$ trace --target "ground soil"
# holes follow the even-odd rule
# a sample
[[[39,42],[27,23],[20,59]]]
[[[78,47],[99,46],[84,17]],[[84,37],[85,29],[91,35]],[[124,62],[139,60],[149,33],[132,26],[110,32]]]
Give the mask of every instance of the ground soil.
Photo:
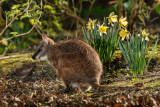
[[[105,90],[97,91],[93,89],[88,92],[76,92],[64,93],[65,87],[62,82],[58,78],[55,72],[47,62],[37,61],[33,61],[31,58],[31,54],[24,55],[24,57],[7,58],[7,59],[0,60],[0,84],[5,84],[0,86],[0,94],[1,96],[0,105],[5,107],[10,106],[24,106],[28,107],[47,106],[57,107],[68,106],[68,107],[73,106],[102,106],[106,107],[107,106],[119,107],[128,106],[126,107],[135,106],[149,106],[147,107],[156,106],[160,106],[160,48],[158,47],[155,54],[152,59],[147,71],[143,75],[139,75],[135,77],[129,72],[129,69],[123,58],[121,57],[121,53],[117,50],[111,65],[109,69],[105,70],[101,80],[101,84],[108,86]],[[5,72],[7,72],[6,79],[5,78]]]

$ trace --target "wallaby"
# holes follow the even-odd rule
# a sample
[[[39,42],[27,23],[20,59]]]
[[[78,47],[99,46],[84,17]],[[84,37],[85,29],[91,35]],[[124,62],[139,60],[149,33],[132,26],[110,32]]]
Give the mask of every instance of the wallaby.
[[[50,62],[51,66],[55,68],[57,71],[58,75],[63,81],[66,87],[66,89],[75,88],[79,88],[79,84],[88,84],[95,89],[97,89],[102,86],[98,84],[100,83],[99,82],[103,71],[101,62],[98,54],[91,46],[84,42],[80,40],[74,39],[70,40],[66,40],[59,42],[56,43],[45,35],[41,35],[43,40],[39,45],[32,57],[32,58],[36,60],[38,59],[43,60],[47,60]]]

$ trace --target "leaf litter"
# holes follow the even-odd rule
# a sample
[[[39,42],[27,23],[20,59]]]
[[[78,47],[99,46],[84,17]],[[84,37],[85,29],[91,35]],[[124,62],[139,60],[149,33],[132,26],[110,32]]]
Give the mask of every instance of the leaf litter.
[[[105,91],[99,91],[92,90],[88,92],[68,93],[64,93],[65,86],[63,84],[58,78],[56,74],[52,69],[47,63],[31,62],[33,63],[26,63],[21,66],[18,66],[14,71],[8,73],[3,91],[1,95],[0,105],[3,107],[13,106],[14,107],[19,107],[23,106],[28,107],[37,107],[41,106],[50,107],[65,107],[84,106],[88,106],[95,107],[93,106],[107,107],[105,106],[112,107],[118,107],[141,106],[148,106],[148,107],[152,106],[156,107],[160,106],[160,89],[159,84],[153,87],[154,83],[158,84],[160,79],[160,67],[158,63],[156,67],[151,67],[157,72],[149,72],[144,76],[139,76],[140,80],[133,80],[124,73],[122,73],[118,76],[115,77],[103,75],[101,83],[109,86]],[[3,78],[4,73],[0,79],[0,84],[2,84]],[[128,80],[132,82],[127,83],[133,85],[126,85]],[[126,84],[121,85],[122,82],[126,82]],[[146,84],[150,84],[147,87]]]

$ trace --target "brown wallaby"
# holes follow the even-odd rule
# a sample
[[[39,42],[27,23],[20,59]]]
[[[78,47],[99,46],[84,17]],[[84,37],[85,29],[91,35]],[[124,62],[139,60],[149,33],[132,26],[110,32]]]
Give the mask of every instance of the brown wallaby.
[[[94,89],[98,89],[100,87],[104,87],[100,85],[99,86],[99,82],[103,71],[101,62],[98,54],[97,53],[91,46],[84,42],[80,40],[75,39],[62,41],[56,43],[45,35],[43,35],[42,38],[43,40],[39,45],[32,57],[34,59],[47,60],[50,62],[51,66],[55,68],[57,71],[58,75],[63,81],[66,87],[66,89],[75,88],[79,88],[79,84],[86,84],[86,83],[93,87]]]

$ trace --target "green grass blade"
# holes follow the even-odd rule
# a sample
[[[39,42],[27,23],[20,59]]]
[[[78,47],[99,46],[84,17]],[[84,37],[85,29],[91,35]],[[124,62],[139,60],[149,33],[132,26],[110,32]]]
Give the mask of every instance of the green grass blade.
[[[127,56],[127,54],[125,50],[126,50],[124,45],[121,41],[120,39],[119,43],[119,47],[124,57],[128,63],[129,64],[130,64],[129,60]]]
[[[146,70],[148,66],[154,53],[158,42],[158,38],[154,46],[154,47],[151,52],[151,56],[150,54],[149,58],[146,68]]]
[[[86,32],[84,28],[82,26],[82,31],[86,41],[88,42],[88,40],[85,32]]]

